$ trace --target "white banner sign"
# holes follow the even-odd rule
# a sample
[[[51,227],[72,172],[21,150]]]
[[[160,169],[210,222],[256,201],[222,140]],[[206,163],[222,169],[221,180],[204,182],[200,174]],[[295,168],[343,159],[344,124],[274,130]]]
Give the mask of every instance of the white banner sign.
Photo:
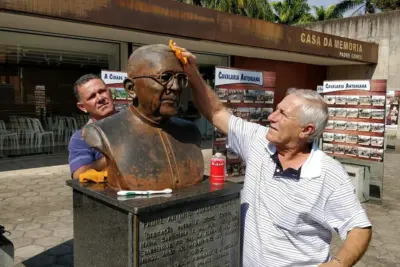
[[[216,68],[215,75],[215,86],[233,84],[256,84],[262,86],[263,84],[263,77],[262,72],[248,71],[232,69],[218,68]]]
[[[350,80],[346,81],[324,81],[322,90],[323,91],[318,93],[325,93],[338,91],[349,90],[361,90],[370,91],[370,81],[368,80]]]
[[[126,72],[110,71],[106,71],[102,70],[101,73],[101,78],[105,83],[106,84],[116,84],[121,83],[121,85],[126,78],[127,78],[127,74]]]

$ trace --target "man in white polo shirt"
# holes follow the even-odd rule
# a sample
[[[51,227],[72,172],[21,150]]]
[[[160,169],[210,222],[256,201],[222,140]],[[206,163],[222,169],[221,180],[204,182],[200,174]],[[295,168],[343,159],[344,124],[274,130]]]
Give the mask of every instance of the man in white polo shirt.
[[[190,79],[196,106],[209,121],[222,132],[228,135],[229,145],[247,164],[245,180],[242,195],[243,249],[243,267],[258,266],[280,267],[285,266],[353,266],[361,257],[367,248],[371,237],[371,224],[357,198],[351,181],[341,164],[318,149],[315,143],[322,133],[328,120],[327,106],[320,94],[310,90],[297,90],[288,94],[268,118],[271,124],[269,128],[245,121],[230,114],[202,78],[197,69],[195,56],[182,47],[182,56],[187,57],[188,61],[184,68]],[[329,251],[332,234],[332,230],[336,231],[344,241],[336,256],[331,256]]]

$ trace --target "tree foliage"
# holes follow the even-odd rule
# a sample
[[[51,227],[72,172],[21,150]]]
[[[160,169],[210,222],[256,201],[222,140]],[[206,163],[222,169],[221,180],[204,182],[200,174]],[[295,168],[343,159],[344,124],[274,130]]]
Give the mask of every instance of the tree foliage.
[[[400,9],[400,0],[374,0],[373,2],[377,8],[378,8],[383,11],[388,11],[393,10]]]
[[[274,17],[271,7],[268,2],[268,0],[176,0],[176,1],[195,5],[230,13],[235,14],[242,15],[253,18],[271,21],[273,21]]]
[[[333,12],[333,15],[336,16],[339,14],[343,14],[351,10],[355,10],[352,14],[352,15],[361,14],[361,15],[370,14],[376,13],[377,9],[375,4],[374,3],[375,0],[343,0],[337,4]]]
[[[385,11],[388,10],[400,9],[400,0],[341,0],[338,4],[327,7],[321,6],[314,6],[310,7],[307,0],[283,0],[271,2],[267,0],[176,0],[176,1],[221,11],[274,22],[289,25],[301,24],[338,18],[342,18],[346,12],[353,11],[351,15],[362,15],[375,13],[379,10]]]
[[[297,24],[302,23],[307,21],[309,17],[310,8],[306,0],[285,0],[281,1],[272,2],[271,4],[273,8],[275,15],[275,22],[288,25]]]
[[[323,21],[326,20],[332,19],[343,18],[343,13],[339,12],[335,12],[336,5],[332,5],[326,8],[323,6],[313,6],[312,9],[314,10],[314,14],[310,14],[310,15],[307,22]]]

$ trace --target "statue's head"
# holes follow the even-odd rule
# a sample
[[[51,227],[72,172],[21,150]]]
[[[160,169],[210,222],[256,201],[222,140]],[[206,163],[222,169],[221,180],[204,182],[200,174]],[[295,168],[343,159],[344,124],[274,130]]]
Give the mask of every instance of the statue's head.
[[[157,120],[168,118],[176,114],[179,106],[181,92],[188,84],[188,80],[187,75],[183,72],[183,68],[180,62],[171,49],[165,45],[157,44],[143,46],[134,51],[130,57],[128,63],[127,71],[128,77],[124,82],[124,86],[129,95],[134,99],[133,104],[145,115]]]

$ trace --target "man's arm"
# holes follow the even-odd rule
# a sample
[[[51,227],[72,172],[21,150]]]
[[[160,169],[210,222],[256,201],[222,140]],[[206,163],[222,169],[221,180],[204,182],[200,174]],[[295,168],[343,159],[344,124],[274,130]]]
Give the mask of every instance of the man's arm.
[[[106,167],[106,159],[101,153],[94,150],[89,147],[89,146],[82,137],[80,130],[74,134],[71,138],[68,148],[69,152],[69,164],[71,173],[71,177],[76,179],[80,177],[78,175],[90,169],[94,169],[97,171],[103,171]]]
[[[353,229],[348,233],[347,237],[342,245],[339,250],[334,259],[319,266],[323,267],[332,267],[339,266],[344,267],[351,266],[355,265],[361,258],[367,249],[372,236],[372,231],[370,227],[365,229],[357,228]]]
[[[352,266],[358,262],[367,249],[372,235],[371,224],[365,212],[356,196],[354,187],[344,168],[341,173],[336,173],[338,179],[345,177],[347,178],[332,193],[327,202],[324,210],[326,221],[330,228],[336,230],[343,242],[335,258],[328,262],[321,265],[321,267],[336,266]]]
[[[182,55],[188,59],[186,64],[184,65],[184,69],[189,78],[190,84],[192,88],[193,96],[194,101],[196,106],[206,119],[212,123],[218,130],[226,135],[229,129],[229,123],[231,116],[229,112],[211,89],[206,83],[199,72],[196,65],[196,57],[191,53],[184,48],[176,47],[182,50]]]

